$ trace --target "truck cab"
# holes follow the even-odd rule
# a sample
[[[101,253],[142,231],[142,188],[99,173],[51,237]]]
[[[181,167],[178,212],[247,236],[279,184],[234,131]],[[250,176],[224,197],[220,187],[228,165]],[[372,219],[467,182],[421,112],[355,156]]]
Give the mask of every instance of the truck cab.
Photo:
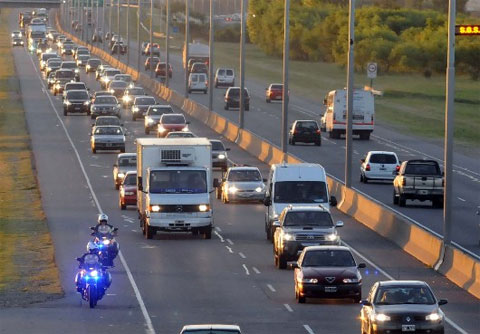
[[[212,168],[211,145],[207,138],[139,138],[137,142],[137,204],[140,220],[140,225],[146,238],[151,239],[157,231],[168,232],[189,232],[195,235],[202,234],[205,239],[211,239],[211,235],[213,223],[213,212],[211,204],[212,182]]]

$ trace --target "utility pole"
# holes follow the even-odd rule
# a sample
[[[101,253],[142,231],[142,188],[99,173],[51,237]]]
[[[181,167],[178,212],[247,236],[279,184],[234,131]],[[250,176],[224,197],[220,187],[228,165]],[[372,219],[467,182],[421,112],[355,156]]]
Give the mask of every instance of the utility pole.
[[[282,137],[281,142],[283,157],[283,162],[287,162],[287,149],[288,145],[287,141],[288,133],[288,112],[289,96],[288,92],[289,72],[289,18],[290,0],[285,0],[284,9],[284,34],[283,67],[283,90],[282,113],[282,131],[281,133]]]
[[[188,82],[189,76],[188,69],[189,41],[189,0],[185,0],[185,57],[186,55],[185,61],[186,59],[185,68],[185,93],[184,95],[187,99],[189,95],[188,90]]]
[[[127,37],[127,65],[131,64],[130,63],[130,25],[129,18],[130,4],[130,0],[127,0],[126,20],[127,22],[127,33],[126,31]]]
[[[353,112],[353,100],[354,88],[353,84],[354,80],[354,75],[353,71],[354,67],[354,32],[355,10],[355,0],[349,0],[349,19],[348,50],[347,75],[346,120],[347,125],[345,134],[346,136],[345,170],[345,188],[351,188],[351,181],[352,147],[352,134]]]
[[[447,57],[446,80],[446,96],[445,113],[444,164],[445,184],[444,190],[443,225],[443,237],[444,245],[450,245],[452,240],[451,232],[452,228],[452,203],[453,179],[452,175],[453,163],[454,118],[455,112],[454,105],[455,83],[455,29],[456,7],[456,0],[449,0],[448,25],[448,40]]]
[[[169,0],[166,0],[166,41],[165,45],[166,51],[166,69],[165,86],[168,87],[169,85],[169,50],[170,26],[170,13]]]
[[[245,101],[244,97],[245,83],[245,44],[246,22],[246,4],[247,6],[246,0],[242,0],[241,5],[241,27],[240,50],[240,87],[239,124],[239,128],[242,129],[244,128],[244,123]]]
[[[150,77],[153,77],[153,53],[153,0],[151,0],[151,5],[150,12],[151,10],[150,17],[150,46],[149,50],[150,54],[149,55],[150,63],[149,67],[150,73]]]
[[[141,13],[141,0],[138,0],[137,17],[137,62],[137,70],[140,74],[140,64],[142,52],[141,51],[140,31]]]
[[[214,14],[214,0],[210,0],[210,20],[209,43],[209,76],[208,80],[209,86],[209,110],[213,112],[213,96],[214,86],[213,82],[214,62],[214,18],[213,20]]]
[[[119,37],[118,41],[120,41],[121,37],[120,26],[120,0],[117,0],[117,33]],[[118,60],[120,60],[120,51],[118,48],[118,52],[116,54]]]
[[[105,48],[106,24],[105,16],[106,8],[106,0],[103,0],[102,8],[102,36],[101,34],[102,42],[102,46],[104,50]]]

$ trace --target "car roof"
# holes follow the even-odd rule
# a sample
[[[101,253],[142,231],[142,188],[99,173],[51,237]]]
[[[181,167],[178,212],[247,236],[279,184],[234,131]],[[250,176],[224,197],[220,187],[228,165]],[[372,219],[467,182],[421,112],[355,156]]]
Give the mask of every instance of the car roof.
[[[274,180],[275,182],[299,180],[306,181],[322,181],[326,182],[326,176],[324,168],[319,164],[309,163],[293,164],[283,163],[281,164],[275,164],[271,167],[274,171]]]
[[[370,151],[366,153],[369,154],[367,153],[372,154],[384,154],[395,155],[396,157],[396,153],[395,152],[387,151]]]
[[[300,120],[296,120],[294,121],[298,123],[301,122],[313,122],[317,123],[317,121],[312,119],[302,119]]]
[[[330,212],[329,210],[325,208],[322,204],[320,204],[317,206],[316,206],[294,205],[290,204],[283,209],[290,212],[305,211],[311,211],[326,212]]]
[[[162,117],[166,116],[165,117],[180,116],[185,118],[185,116],[183,114],[179,113],[171,113],[169,114],[162,114]]]
[[[389,281],[380,281],[378,282],[380,286],[393,286],[391,287],[398,286],[416,286],[420,285],[427,286],[429,285],[424,281],[414,280],[391,280]]]
[[[119,125],[99,125],[95,127],[97,128],[95,129],[102,128],[121,128],[121,126]]]
[[[117,155],[117,160],[118,158],[129,157],[133,157],[135,156],[136,158],[137,154],[137,153],[130,152],[128,153],[121,153]]]
[[[321,245],[317,246],[308,246],[304,248],[304,251],[308,251],[327,250],[336,250],[347,251],[351,252],[350,248],[345,246],[335,245]]]
[[[183,327],[182,331],[189,330],[219,330],[223,329],[225,330],[240,331],[240,327],[236,325],[232,325],[212,324],[200,324],[198,325],[187,325]]]
[[[235,167],[231,167],[230,166],[229,171],[236,170],[252,170],[259,171],[259,168],[258,167],[250,166],[233,166]]]

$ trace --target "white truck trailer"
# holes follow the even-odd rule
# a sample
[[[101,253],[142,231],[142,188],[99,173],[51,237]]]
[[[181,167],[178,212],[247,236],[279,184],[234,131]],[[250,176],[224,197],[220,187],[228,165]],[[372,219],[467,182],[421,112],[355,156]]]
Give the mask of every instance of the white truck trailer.
[[[206,240],[211,238],[213,222],[213,214],[211,196],[213,186],[212,173],[212,161],[211,144],[207,138],[138,138],[137,143],[137,205],[141,227],[146,238],[150,240],[157,231],[172,232],[190,232],[194,235],[202,234]]]

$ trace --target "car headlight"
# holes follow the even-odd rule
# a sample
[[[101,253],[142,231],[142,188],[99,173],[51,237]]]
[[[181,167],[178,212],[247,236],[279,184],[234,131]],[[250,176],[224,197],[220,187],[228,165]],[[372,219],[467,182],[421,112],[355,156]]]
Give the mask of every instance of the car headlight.
[[[442,315],[436,312],[435,312],[433,313],[432,313],[426,316],[426,320],[429,321],[438,321],[442,319]]]
[[[259,193],[262,192],[263,188],[262,190],[262,187],[258,187],[254,190]]]
[[[186,126],[181,130],[184,132],[188,132],[189,130],[188,126]]]
[[[74,71],[75,73],[79,73],[79,69],[75,69]]]
[[[374,318],[376,321],[381,322],[389,321],[392,319],[389,316],[381,313],[380,314],[376,314],[374,317]]]
[[[328,241],[333,241],[337,240],[338,236],[337,234],[333,233],[331,234],[325,235],[325,239]]]
[[[166,129],[161,125],[159,125],[158,128],[158,132],[165,132]]]
[[[199,211],[202,212],[206,212],[209,208],[210,207],[206,204],[203,204],[199,205]]]
[[[64,100],[64,104],[67,106],[70,106],[72,104],[67,100],[65,102]]]
[[[286,234],[283,234],[283,239],[287,241],[294,240],[294,235],[288,233],[284,233]]]
[[[84,104],[86,106],[90,105],[90,101],[85,101]]]
[[[359,279],[357,278],[345,278],[344,280],[343,278],[343,283],[347,283],[345,284],[352,283],[359,283]]]
[[[146,121],[149,123],[154,123],[154,120],[151,118],[146,118]]]
[[[220,154],[217,156],[219,157],[217,158],[222,160],[226,158],[224,154]]]
[[[138,112],[139,110],[140,109],[136,106],[135,105],[132,109],[133,112]]]
[[[230,186],[232,187],[228,187],[228,192],[233,194],[237,192],[239,190],[234,186]]]
[[[127,102],[131,100],[130,96],[126,95],[128,96],[123,96],[123,101],[126,102]]]
[[[117,175],[117,178],[124,178],[125,176],[125,174],[121,172],[120,171]]]
[[[159,212],[161,208],[159,205],[153,205],[151,206],[150,207],[151,211],[154,212]]]
[[[318,279],[314,278],[304,278],[303,280],[302,278],[302,283],[312,284],[316,284],[318,283]]]

